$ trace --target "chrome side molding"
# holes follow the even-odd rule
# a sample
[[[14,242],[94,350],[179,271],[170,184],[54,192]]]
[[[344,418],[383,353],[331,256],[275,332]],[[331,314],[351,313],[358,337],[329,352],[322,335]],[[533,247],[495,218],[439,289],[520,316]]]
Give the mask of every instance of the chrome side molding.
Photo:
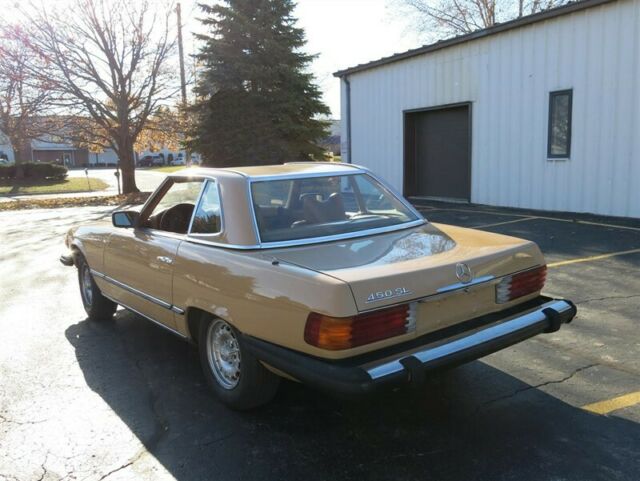
[[[182,309],[167,302],[130,286],[91,268],[91,274],[112,284],[155,304],[172,311],[177,314],[182,315],[186,312]],[[134,311],[141,315],[138,311]],[[120,304],[118,301],[113,301]],[[127,307],[128,309],[133,310]]]

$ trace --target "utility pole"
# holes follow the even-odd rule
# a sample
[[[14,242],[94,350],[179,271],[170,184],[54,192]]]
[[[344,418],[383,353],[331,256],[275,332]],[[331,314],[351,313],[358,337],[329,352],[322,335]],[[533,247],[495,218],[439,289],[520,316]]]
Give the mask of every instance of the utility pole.
[[[183,113],[184,118],[186,119],[187,98],[186,81],[184,61],[183,36],[182,35],[181,6],[179,1],[176,6],[177,21],[178,41],[179,60],[180,72],[181,90]],[[187,166],[191,165],[191,152],[186,148],[186,157],[185,162]]]

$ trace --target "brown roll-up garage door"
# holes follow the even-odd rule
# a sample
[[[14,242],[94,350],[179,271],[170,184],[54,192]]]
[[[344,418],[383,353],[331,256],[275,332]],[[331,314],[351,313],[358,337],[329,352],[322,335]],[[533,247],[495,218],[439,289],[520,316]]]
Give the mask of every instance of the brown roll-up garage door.
[[[457,106],[405,113],[405,195],[470,201],[471,179],[470,150],[470,105],[466,104]]]

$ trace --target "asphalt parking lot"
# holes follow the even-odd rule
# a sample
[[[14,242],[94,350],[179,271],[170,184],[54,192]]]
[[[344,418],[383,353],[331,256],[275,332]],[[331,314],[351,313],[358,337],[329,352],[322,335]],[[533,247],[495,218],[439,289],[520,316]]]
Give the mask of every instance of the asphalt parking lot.
[[[575,321],[558,332],[536,338],[430,379],[422,389],[397,391],[356,402],[338,400],[293,383],[284,383],[274,402],[258,411],[243,413],[228,411],[209,394],[199,369],[196,349],[131,313],[119,309],[114,323],[88,323],[79,298],[75,271],[58,264],[64,232],[72,225],[109,214],[107,209],[93,208],[0,212],[3,246],[0,256],[0,479],[15,480],[87,479],[270,480],[296,479],[315,480],[623,480],[640,480],[640,228],[640,221],[536,213],[462,205],[429,203],[421,206],[428,219],[528,238],[538,242],[550,264],[546,293],[575,300],[580,310]]]

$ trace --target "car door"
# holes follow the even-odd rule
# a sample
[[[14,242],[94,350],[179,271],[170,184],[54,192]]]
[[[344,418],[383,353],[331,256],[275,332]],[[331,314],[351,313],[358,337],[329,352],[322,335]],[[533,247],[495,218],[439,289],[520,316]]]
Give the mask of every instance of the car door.
[[[138,313],[171,329],[175,329],[174,307],[172,303],[172,288],[173,264],[180,244],[186,236],[204,180],[196,180],[189,178],[168,178],[162,185],[141,213],[136,228],[116,229],[111,235],[104,253],[104,266],[106,279],[109,283],[109,293],[120,304]]]

